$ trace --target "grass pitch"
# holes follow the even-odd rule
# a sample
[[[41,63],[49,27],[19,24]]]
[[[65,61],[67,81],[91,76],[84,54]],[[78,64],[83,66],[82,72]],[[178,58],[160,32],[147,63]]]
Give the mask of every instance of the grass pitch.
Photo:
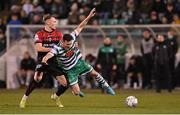
[[[97,114],[112,114],[127,113],[129,114],[134,113],[138,114],[139,113],[152,113],[162,114],[168,113],[166,114],[173,113],[180,113],[180,91],[175,91],[171,93],[164,91],[160,94],[158,94],[151,90],[117,90],[115,96],[113,96],[105,94],[101,94],[101,90],[83,90],[85,93],[85,97],[81,98],[77,96],[72,95],[70,91],[67,91],[62,97],[62,101],[65,107],[63,108],[58,108],[55,104],[55,102],[50,99],[50,95],[52,94],[53,90],[51,89],[36,89],[31,95],[27,103],[27,105],[25,109],[20,109],[19,107],[19,103],[22,96],[25,90],[26,89],[16,90],[10,90],[0,89],[0,114],[15,114],[13,113],[20,114],[32,114],[36,113],[59,114],[73,113],[80,114],[90,114],[88,113]],[[127,107],[124,103],[125,99],[128,95],[133,95],[137,97],[139,102],[138,106],[134,108]]]

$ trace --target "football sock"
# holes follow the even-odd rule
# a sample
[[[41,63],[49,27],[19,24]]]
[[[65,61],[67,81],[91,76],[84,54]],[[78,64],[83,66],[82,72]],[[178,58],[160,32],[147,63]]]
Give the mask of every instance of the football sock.
[[[56,93],[57,96],[59,96],[63,94],[68,88],[68,86],[59,85],[58,88],[57,92]]]
[[[99,74],[95,77],[95,80],[102,85],[102,87],[109,87],[108,83],[107,83],[103,77]]]
[[[36,81],[33,79],[30,83],[26,90],[25,95],[28,96],[29,96],[32,91],[37,87],[38,87],[40,83]]]
[[[22,98],[26,100],[26,99],[29,97],[25,95],[24,94]]]

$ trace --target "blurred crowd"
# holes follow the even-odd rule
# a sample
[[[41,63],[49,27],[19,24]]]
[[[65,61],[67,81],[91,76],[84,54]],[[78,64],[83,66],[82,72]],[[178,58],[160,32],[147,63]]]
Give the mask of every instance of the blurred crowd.
[[[4,49],[6,40],[5,39],[6,24],[14,24],[18,25],[25,24],[43,24],[42,19],[43,15],[47,14],[51,14],[59,19],[60,25],[64,25],[68,24],[72,25],[77,24],[85,18],[85,17],[94,6],[98,10],[95,19],[91,20],[90,24],[95,25],[106,25],[129,24],[180,24],[180,19],[179,15],[180,9],[180,0],[94,0],[39,0],[1,0],[0,3],[0,47],[0,51]]]
[[[172,24],[170,23],[180,24],[179,16],[180,8],[180,0],[94,0],[39,0],[1,0],[1,6],[0,8],[1,16],[6,24],[11,23],[12,25],[12,21],[17,24],[42,24],[42,16],[45,14],[51,14],[61,20],[63,19],[67,19],[67,24],[78,24],[81,20],[85,18],[85,17],[94,6],[97,10],[96,18],[94,20],[101,24],[145,24]],[[17,17],[16,22],[13,21],[15,14]]]

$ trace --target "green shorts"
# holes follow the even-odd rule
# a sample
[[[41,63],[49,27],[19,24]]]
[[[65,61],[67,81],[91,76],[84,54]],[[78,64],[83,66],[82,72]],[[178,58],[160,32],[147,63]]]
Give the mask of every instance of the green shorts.
[[[65,71],[67,79],[68,79],[70,87],[71,86],[75,84],[78,83],[78,78],[80,75],[84,75],[92,71],[93,69],[93,67],[89,64],[85,62],[86,61],[81,59],[79,60],[78,60],[77,64],[72,68],[69,70],[67,70]]]

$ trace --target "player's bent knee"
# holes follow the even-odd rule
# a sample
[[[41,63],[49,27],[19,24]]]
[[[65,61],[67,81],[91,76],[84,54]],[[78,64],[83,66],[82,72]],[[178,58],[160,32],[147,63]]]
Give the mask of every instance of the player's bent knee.
[[[34,76],[34,80],[37,82],[41,81],[42,79],[43,73],[41,71],[40,75],[37,71]]]
[[[66,86],[67,86],[67,81],[64,75],[60,75],[62,76],[57,76],[56,78],[61,85]]]
[[[90,74],[92,77],[96,77],[99,73],[93,69]]]

